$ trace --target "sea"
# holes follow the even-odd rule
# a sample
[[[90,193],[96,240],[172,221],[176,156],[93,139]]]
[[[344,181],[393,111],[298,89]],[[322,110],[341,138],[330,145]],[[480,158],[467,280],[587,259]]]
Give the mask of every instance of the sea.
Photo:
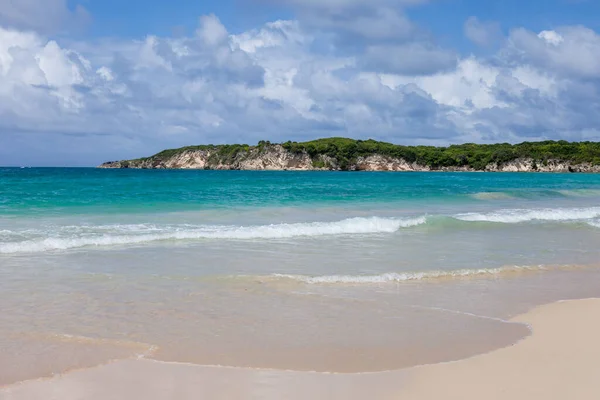
[[[560,300],[600,296],[600,174],[381,172],[298,172],[171,170],[111,170],[87,168],[0,168],[0,386],[129,358],[146,358],[159,361],[263,369],[350,373],[396,370],[418,365],[456,360],[513,344],[531,333],[529,326],[509,320],[535,306]]]

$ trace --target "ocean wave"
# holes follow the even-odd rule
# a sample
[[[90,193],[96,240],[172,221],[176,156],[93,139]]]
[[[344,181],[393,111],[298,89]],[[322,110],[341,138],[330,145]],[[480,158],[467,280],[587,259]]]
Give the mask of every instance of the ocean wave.
[[[522,199],[535,199],[558,198],[579,198],[600,197],[600,189],[580,189],[558,190],[547,189],[545,190],[533,189],[531,190],[494,191],[479,192],[470,194],[469,196],[477,200],[488,201],[499,200]]]
[[[477,229],[481,222],[501,224],[512,224],[532,222],[578,223],[600,228],[600,206],[591,208],[521,209],[510,209],[479,213],[468,213],[449,215],[431,215],[408,218],[359,217],[330,222],[284,223],[279,224],[246,226],[215,225],[167,224],[133,224],[48,226],[40,228],[17,231],[4,230],[0,231],[0,254],[33,253],[89,247],[101,247],[133,245],[164,241],[208,240],[272,240],[302,237],[313,237],[355,235],[390,234],[400,230],[420,226],[425,226],[435,229],[455,230],[460,229]]]
[[[468,213],[455,215],[454,218],[464,221],[473,222],[478,222],[515,223],[519,223],[533,221],[571,221],[592,219],[600,216],[600,207],[593,207],[591,208],[548,209],[515,209],[503,210],[487,213]]]
[[[118,226],[113,226],[111,233],[106,233],[106,229],[95,229],[105,233],[97,234],[87,230],[74,237],[51,237],[0,244],[0,253],[30,253],[95,246],[133,245],[157,241],[180,240],[209,239],[236,239],[240,240],[263,239],[281,239],[299,237],[311,237],[341,235],[374,234],[393,233],[402,228],[406,228],[426,223],[426,217],[406,219],[370,217],[372,218],[352,218],[334,222],[324,222],[279,224],[256,226],[195,226],[187,225],[158,228],[153,226],[146,229],[142,226],[125,225],[123,229]],[[136,234],[122,234],[126,232]]]
[[[593,227],[598,228],[600,228],[600,220],[594,220],[592,221],[588,221],[587,223]]]
[[[506,266],[508,267],[477,269],[466,269],[443,271],[445,270],[416,272],[394,273],[386,273],[378,275],[336,275],[314,276],[279,274],[270,275],[267,279],[282,280],[290,280],[308,284],[376,284],[400,282],[418,281],[448,279],[460,279],[481,277],[481,278],[515,274],[533,272],[540,272],[549,270],[550,268],[543,266]]]
[[[561,190],[557,191],[564,196],[569,197],[593,197],[600,196],[600,189],[571,189],[569,190]]]

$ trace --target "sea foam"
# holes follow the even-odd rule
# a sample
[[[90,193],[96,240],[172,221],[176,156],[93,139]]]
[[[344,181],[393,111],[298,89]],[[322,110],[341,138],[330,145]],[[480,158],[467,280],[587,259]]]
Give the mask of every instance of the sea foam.
[[[588,224],[594,227],[599,228],[600,228],[600,220],[591,220],[593,221],[588,221]]]
[[[541,221],[561,223],[583,222],[600,229],[600,207],[586,208],[509,209],[482,213],[468,213],[449,215],[437,215],[408,218],[363,217],[351,218],[330,222],[284,223],[279,224],[239,226],[226,225],[158,224],[129,224],[50,226],[43,229],[31,229],[19,231],[0,230],[0,254],[33,253],[89,247],[101,247],[135,245],[163,241],[218,240],[269,240],[349,235],[391,234],[399,230],[424,225],[443,227],[447,229],[461,229],[476,228],[478,223],[482,222],[512,224]]]
[[[600,217],[600,207],[593,207],[591,208],[540,209],[515,209],[503,210],[487,213],[468,213],[455,215],[454,218],[464,221],[473,222],[478,222],[515,223],[519,223],[531,221],[564,221],[585,220]]]
[[[426,271],[420,272],[388,273],[377,275],[337,275],[315,276],[276,274],[271,275],[272,278],[279,279],[286,279],[300,282],[308,284],[376,284],[413,281],[444,279],[455,279],[477,277],[489,277],[519,273],[536,272],[546,271],[548,268],[544,266],[509,266],[498,268],[471,269]]]
[[[321,222],[263,225],[259,226],[198,226],[188,225],[159,228],[152,226],[139,225],[134,229],[133,225],[114,226],[109,230],[105,227],[95,228],[96,233],[85,230],[78,232],[73,228],[71,237],[49,237],[23,241],[4,243],[0,244],[0,253],[27,253],[69,249],[92,246],[134,245],[150,242],[175,240],[214,239],[248,240],[257,239],[281,239],[299,237],[311,237],[341,235],[380,234],[391,234],[401,229],[426,223],[426,217],[405,219],[373,217],[369,218],[352,218],[334,222]]]

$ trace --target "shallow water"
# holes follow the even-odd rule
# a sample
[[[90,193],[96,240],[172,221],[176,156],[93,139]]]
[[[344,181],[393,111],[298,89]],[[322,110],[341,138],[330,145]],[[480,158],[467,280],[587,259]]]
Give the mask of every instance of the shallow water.
[[[510,344],[528,333],[527,326],[505,323],[506,319],[539,304],[561,299],[599,296],[600,286],[600,176],[567,174],[214,172],[206,171],[139,171],[76,169],[0,169],[0,385],[118,358],[142,356],[162,360],[249,367],[346,372],[378,371],[461,358]]]

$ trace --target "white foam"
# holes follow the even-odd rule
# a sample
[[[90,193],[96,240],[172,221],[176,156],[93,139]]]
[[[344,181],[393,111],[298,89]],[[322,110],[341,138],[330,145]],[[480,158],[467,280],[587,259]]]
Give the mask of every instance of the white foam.
[[[518,223],[532,221],[562,221],[585,220],[600,217],[600,207],[593,207],[591,208],[576,208],[554,209],[522,209],[504,210],[488,213],[476,213],[458,214],[453,217],[459,220],[473,222],[487,222],[510,223]]]
[[[107,227],[99,227],[95,232],[90,226],[80,232],[76,230],[70,231],[73,236],[67,237],[54,237],[38,238],[30,240],[4,243],[0,244],[0,253],[25,253],[72,249],[89,246],[107,246],[137,244],[159,241],[172,240],[217,239],[235,239],[239,240],[260,239],[277,239],[299,237],[314,237],[332,235],[349,235],[364,234],[393,233],[400,229],[426,223],[426,218],[402,219],[374,217],[370,218],[354,218],[333,222],[321,222],[265,225],[259,226],[197,226],[187,225],[162,227],[139,225],[112,226],[112,233],[107,233]]]
[[[588,224],[594,227],[599,228],[600,228],[600,220],[594,220],[592,221],[588,221]]]
[[[271,276],[280,279],[289,279],[309,284],[373,284],[414,281],[433,279],[454,278],[464,278],[482,276],[491,276],[510,273],[529,272],[543,271],[547,268],[543,266],[509,266],[509,267],[482,269],[467,269],[444,271],[429,271],[417,272],[395,273],[387,273],[379,275],[346,275],[312,276],[297,275],[275,274]]]

